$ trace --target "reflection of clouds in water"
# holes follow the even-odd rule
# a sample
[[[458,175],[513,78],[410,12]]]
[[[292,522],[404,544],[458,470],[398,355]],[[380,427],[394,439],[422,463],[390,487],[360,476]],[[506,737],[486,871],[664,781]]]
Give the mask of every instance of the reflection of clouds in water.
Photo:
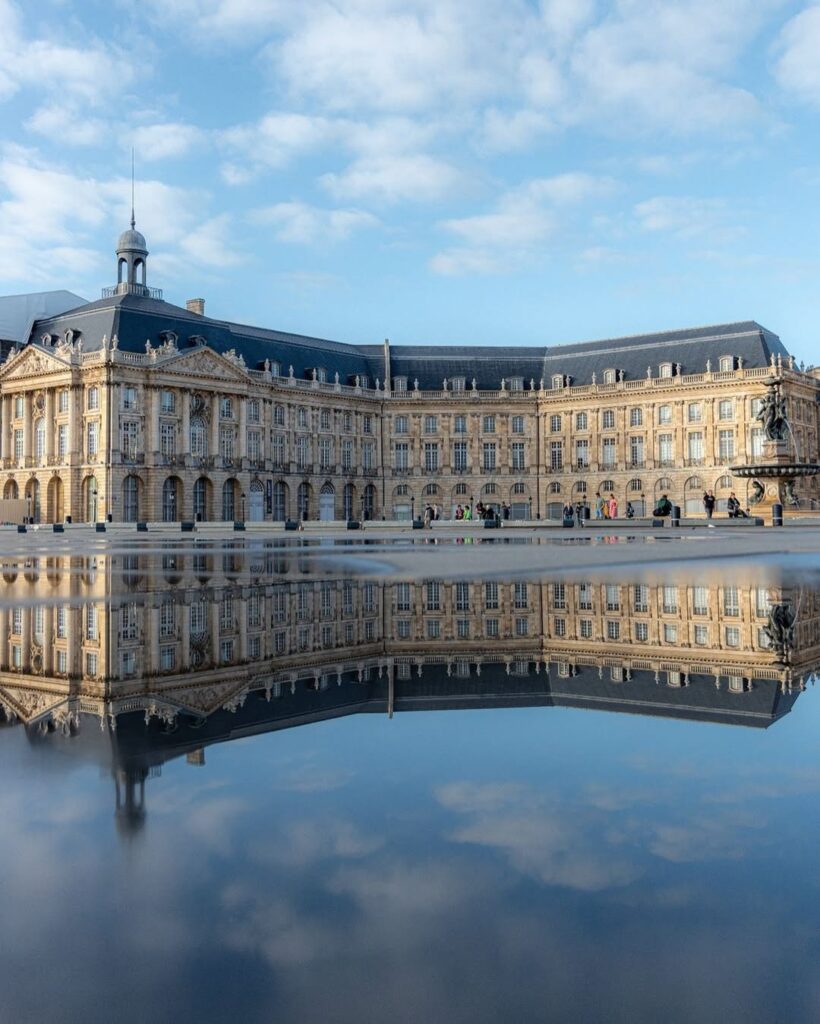
[[[759,842],[769,844],[763,832],[768,824],[762,817],[737,813],[724,813],[710,815],[696,814],[682,825],[666,824],[648,825],[650,850],[655,856],[678,863],[719,860],[740,860],[748,855],[750,841],[755,843],[755,852],[759,852]],[[752,835],[757,830],[761,835]]]
[[[322,859],[357,858],[364,857],[378,850],[385,841],[380,837],[366,834],[350,821],[331,818],[300,819],[299,821],[283,824],[281,832],[275,836],[250,842],[249,853],[251,859],[262,864],[288,865],[296,867],[306,865]]]
[[[460,782],[439,787],[435,792],[441,805],[468,819],[448,835],[452,842],[484,846],[502,852],[516,870],[543,883],[587,891],[594,891],[627,885],[641,877],[644,868],[621,853],[614,857],[612,849],[602,849],[601,832],[609,821],[606,813],[569,804],[558,797],[540,793],[521,786],[485,785]]]

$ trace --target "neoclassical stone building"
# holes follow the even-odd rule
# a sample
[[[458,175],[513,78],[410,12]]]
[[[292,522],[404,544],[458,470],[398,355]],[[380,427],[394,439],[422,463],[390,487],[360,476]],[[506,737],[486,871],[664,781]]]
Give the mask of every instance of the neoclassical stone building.
[[[199,298],[175,307],[147,284],[148,246],[133,224],[118,240],[116,284],[98,301],[36,320],[0,366],[0,449],[3,498],[24,498],[35,521],[227,520],[410,518],[430,502],[448,516],[458,504],[509,505],[515,518],[557,517],[564,501],[610,493],[642,514],[663,491],[692,514],[700,511],[702,490],[712,488],[722,503],[733,488],[743,500],[752,484],[731,478],[729,466],[761,457],[763,433],[754,417],[773,367],[781,379],[801,459],[818,457],[818,375],[798,368],[777,336],[752,321],[558,347],[520,348],[436,347],[346,344],[210,319]],[[803,502],[819,497],[816,480],[797,489]]]

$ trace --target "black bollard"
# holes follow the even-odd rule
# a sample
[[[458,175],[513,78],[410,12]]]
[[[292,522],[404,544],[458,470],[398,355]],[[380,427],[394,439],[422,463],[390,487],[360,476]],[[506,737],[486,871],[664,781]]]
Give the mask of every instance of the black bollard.
[[[772,506],[772,527],[783,527],[783,505],[780,503],[774,503]]]
[[[673,504],[671,514],[671,526],[676,527],[680,526],[681,512],[680,506],[674,505]]]

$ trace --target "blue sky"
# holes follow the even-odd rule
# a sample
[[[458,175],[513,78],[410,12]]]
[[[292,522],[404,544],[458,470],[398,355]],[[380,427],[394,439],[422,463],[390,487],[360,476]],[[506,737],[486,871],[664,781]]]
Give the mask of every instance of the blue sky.
[[[202,294],[211,315],[357,342],[547,344],[753,317],[778,333],[797,357],[816,363],[820,220],[820,5],[786,0],[541,0],[302,0],[42,0],[37,5],[0,1],[0,293],[67,287],[93,299],[114,277],[113,245],[129,216],[130,148],[137,151],[137,220],[150,245],[149,278],[174,303]]]

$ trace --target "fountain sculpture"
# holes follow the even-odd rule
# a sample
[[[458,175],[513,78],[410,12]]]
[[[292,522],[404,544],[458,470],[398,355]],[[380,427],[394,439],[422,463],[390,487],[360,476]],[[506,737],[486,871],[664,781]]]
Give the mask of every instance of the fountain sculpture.
[[[752,490],[748,502],[758,513],[777,504],[785,508],[797,508],[799,501],[794,489],[796,480],[820,474],[820,464],[801,461],[796,439],[788,417],[787,404],[782,391],[782,380],[780,376],[772,375],[765,380],[767,391],[756,419],[761,422],[764,434],[762,460],[751,464],[730,467],[730,471],[734,476],[752,480]]]

